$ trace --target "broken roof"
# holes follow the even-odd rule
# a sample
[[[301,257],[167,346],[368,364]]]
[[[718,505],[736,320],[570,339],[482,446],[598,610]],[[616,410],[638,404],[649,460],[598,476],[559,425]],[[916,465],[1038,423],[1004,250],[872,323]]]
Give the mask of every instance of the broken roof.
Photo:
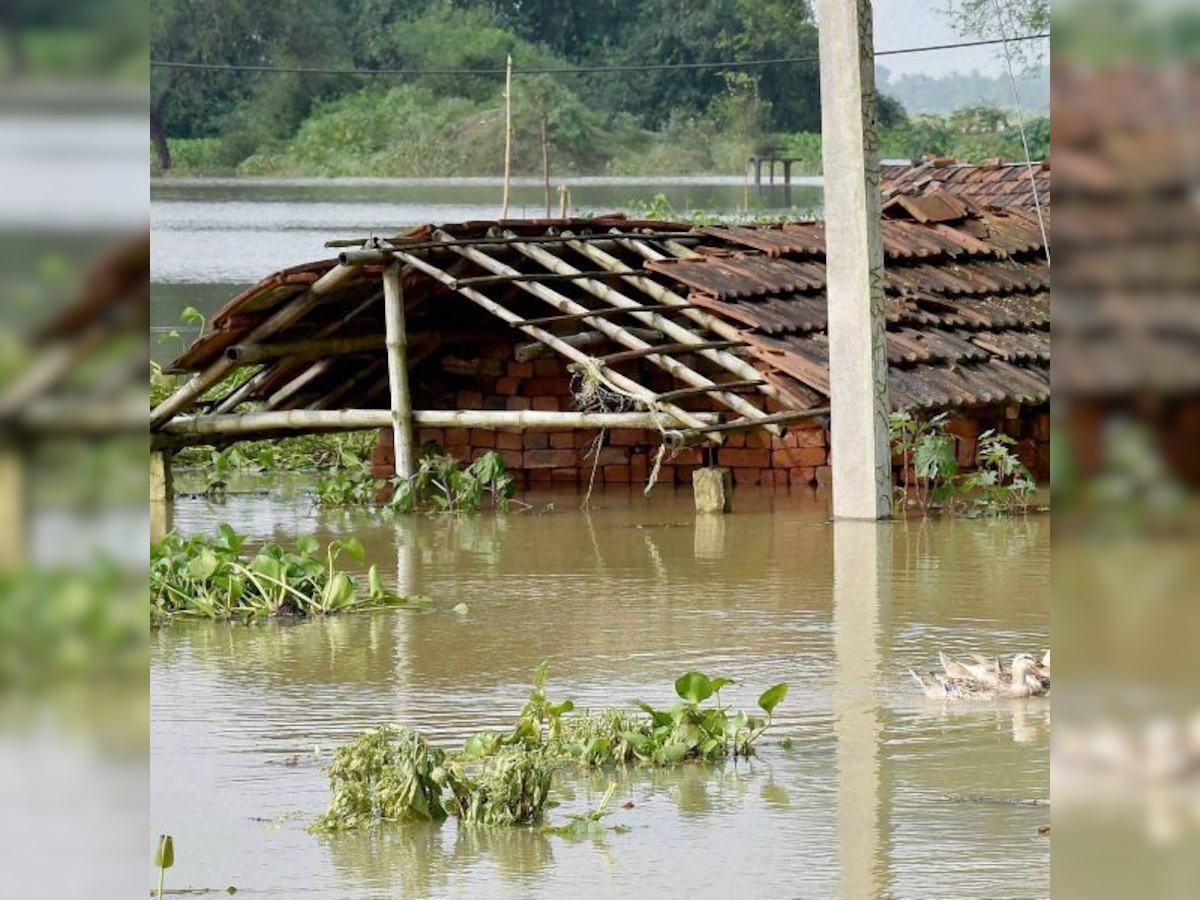
[[[417,228],[383,242],[333,242],[369,249],[276,272],[231,300],[211,319],[210,330],[165,370],[172,372],[210,372],[249,346],[258,348],[254,375],[221,397],[179,398],[170,411],[232,412],[245,406],[276,410],[386,407],[388,402],[380,260],[401,260],[412,378],[419,382],[422,364],[480,329],[480,307],[491,327],[516,328],[564,353],[561,339],[586,328],[604,332],[618,349],[608,360],[644,359],[683,379],[685,386],[716,382],[708,397],[746,416],[745,388],[772,397],[784,411],[825,407],[829,393],[824,228],[820,222],[695,227],[680,223],[638,222],[616,216],[596,219],[482,222]],[[899,410],[999,404],[1041,404],[1050,398],[1050,275],[1038,221],[1021,208],[993,209],[937,193],[890,205],[883,221],[891,405]],[[293,350],[306,340],[324,348],[319,359]],[[720,391],[720,382],[737,382],[737,390]],[[319,279],[332,285],[312,296]],[[164,418],[156,411],[151,424],[160,428]]]

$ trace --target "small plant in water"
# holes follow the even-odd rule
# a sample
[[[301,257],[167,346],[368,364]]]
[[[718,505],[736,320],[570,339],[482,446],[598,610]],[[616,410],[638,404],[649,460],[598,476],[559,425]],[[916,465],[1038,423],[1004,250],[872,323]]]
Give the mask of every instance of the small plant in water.
[[[502,457],[494,451],[489,451],[464,468],[454,456],[442,454],[427,454],[419,460],[417,470],[410,478],[393,478],[394,491],[390,506],[397,511],[407,513],[428,507],[441,512],[476,512],[483,508],[485,501],[489,499],[494,508],[507,509],[515,492],[515,480],[505,469]]]
[[[978,437],[977,469],[964,475],[959,468],[954,436],[946,431],[948,415],[944,413],[922,420],[905,411],[893,413],[889,421],[889,429],[894,453],[901,456],[906,471],[912,470],[916,483],[909,486],[896,486],[897,498],[901,504],[911,503],[927,516],[935,507],[969,517],[992,516],[1025,512],[1036,488],[1032,475],[1012,450],[1015,440],[992,429]]]

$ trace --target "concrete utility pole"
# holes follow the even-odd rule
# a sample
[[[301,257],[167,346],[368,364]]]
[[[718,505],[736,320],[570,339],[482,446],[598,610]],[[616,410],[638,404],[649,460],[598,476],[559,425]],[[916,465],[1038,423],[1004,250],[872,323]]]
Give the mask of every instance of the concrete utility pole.
[[[833,509],[835,518],[876,519],[891,515],[892,496],[888,422],[889,411],[885,335],[884,278],[871,0],[818,0],[819,49],[820,57],[831,406],[831,451],[833,474]]]

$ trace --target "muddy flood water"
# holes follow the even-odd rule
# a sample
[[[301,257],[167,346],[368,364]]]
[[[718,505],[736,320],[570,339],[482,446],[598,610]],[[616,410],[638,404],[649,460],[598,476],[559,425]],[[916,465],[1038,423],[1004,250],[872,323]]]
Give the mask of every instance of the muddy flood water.
[[[222,506],[181,498],[174,509],[174,527],[189,534],[229,520],[257,541],[356,534],[390,582],[433,598],[428,608],[251,627],[177,623],[153,635],[152,675],[152,832],[172,832],[178,848],[174,886],[235,887],[255,897],[717,897],[1041,897],[1049,895],[1048,809],[995,801],[1048,796],[1049,700],[945,704],[921,698],[906,671],[935,663],[938,649],[1005,653],[1049,644],[1049,519],[831,524],[824,492],[739,490],[733,515],[696,518],[688,491],[606,492],[585,513],[572,492],[528,494],[535,512],[455,518],[317,511],[300,480],[265,485],[266,495],[233,496]],[[409,724],[449,748],[479,729],[511,726],[542,659],[550,660],[550,693],[583,707],[671,700],[673,679],[690,668],[735,678],[724,699],[751,707],[761,689],[782,679],[792,686],[754,760],[724,767],[566,774],[556,782],[551,824],[596,806],[611,779],[618,781],[611,821],[630,830],[580,842],[531,830],[412,825],[369,836],[314,837],[304,827],[324,811],[329,796],[323,769],[331,748],[382,722]]]
[[[356,535],[394,588],[432,597],[429,608],[252,626],[176,623],[151,635],[151,835],[173,833],[177,857],[167,887],[235,888],[249,897],[374,898],[666,898],[1029,898],[1049,896],[1049,809],[996,801],[1048,797],[1050,704],[1046,699],[945,705],[921,697],[906,670],[935,666],[938,650],[1008,654],[1049,646],[1050,519],[829,524],[827,494],[807,489],[737,490],[734,515],[696,519],[689,491],[609,491],[593,497],[590,512],[567,490],[528,495],[533,511],[496,516],[401,518],[315,509],[304,478],[232,484],[227,504],[179,498],[173,523],[182,533],[211,532],[224,521],[257,541]],[[551,825],[596,806],[612,778],[618,783],[609,821],[629,830],[579,842],[533,830],[407,826],[368,836],[318,837],[304,830],[329,802],[324,766],[334,747],[383,722],[409,724],[449,748],[478,730],[511,726],[541,660],[550,662],[549,694],[584,707],[669,702],[675,678],[691,668],[737,680],[721,697],[735,706],[752,707],[762,688],[785,680],[791,687],[754,759],[726,767],[566,774],[555,782]],[[170,359],[192,335],[178,315],[189,304],[207,315],[247,284],[281,267],[325,256],[323,241],[427,222],[496,216],[495,184],[166,182],[152,184],[151,319],[155,359]],[[745,193],[740,182],[665,184],[603,181],[572,187],[579,206],[605,210],[664,191],[676,208],[736,209]],[[538,189],[523,185],[516,202],[537,211]],[[177,489],[198,491],[202,476],[180,472]]]

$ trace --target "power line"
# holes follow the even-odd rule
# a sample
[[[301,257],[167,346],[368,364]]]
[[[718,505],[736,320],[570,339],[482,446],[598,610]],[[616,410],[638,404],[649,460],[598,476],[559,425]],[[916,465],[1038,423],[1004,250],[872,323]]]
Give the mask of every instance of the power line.
[[[505,75],[505,68],[473,69],[387,69],[339,68],[186,62],[167,60],[150,60],[151,67],[161,69],[295,74],[377,76],[500,76]],[[818,55],[741,61],[641,64],[602,66],[524,68],[515,70],[521,74],[585,74],[683,70],[732,69],[819,62]],[[1005,39],[983,39],[981,40],[876,51],[876,57],[921,53],[1005,44]],[[1050,37],[1049,32],[1009,37],[1006,42],[1042,40]]]

